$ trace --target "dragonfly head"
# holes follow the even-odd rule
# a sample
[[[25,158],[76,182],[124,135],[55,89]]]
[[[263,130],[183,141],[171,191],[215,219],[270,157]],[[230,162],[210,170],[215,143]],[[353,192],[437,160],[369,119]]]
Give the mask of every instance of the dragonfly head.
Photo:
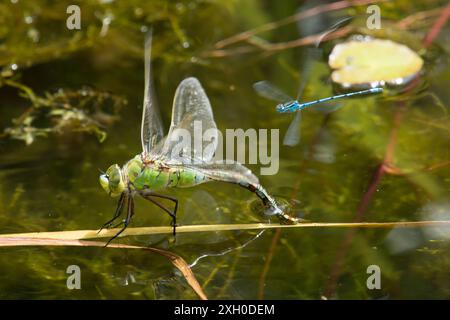
[[[120,195],[125,189],[125,185],[122,174],[121,169],[117,164],[114,164],[109,167],[106,172],[100,175],[99,180],[101,186],[110,196],[114,197]]]

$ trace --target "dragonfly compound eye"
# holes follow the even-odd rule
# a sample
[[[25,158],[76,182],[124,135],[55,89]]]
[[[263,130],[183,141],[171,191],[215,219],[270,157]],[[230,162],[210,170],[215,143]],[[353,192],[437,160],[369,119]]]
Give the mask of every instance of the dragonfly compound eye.
[[[108,175],[104,174],[102,174],[99,176],[99,180],[100,184],[104,190],[108,193],[110,192],[109,187],[109,179]]]
[[[120,167],[116,164],[110,166],[106,172],[104,178],[100,177],[100,182],[105,190],[113,196],[115,196],[119,195],[124,191],[125,187]],[[106,189],[103,185],[106,181],[108,182],[107,187]]]

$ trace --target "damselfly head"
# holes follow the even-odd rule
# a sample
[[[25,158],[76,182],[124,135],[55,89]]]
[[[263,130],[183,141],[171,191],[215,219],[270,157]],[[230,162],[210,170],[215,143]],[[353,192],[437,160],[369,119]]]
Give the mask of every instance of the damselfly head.
[[[107,193],[113,197],[120,195],[124,191],[125,187],[120,167],[116,163],[107,169],[106,173],[102,173],[99,177],[99,182],[102,187]]]
[[[296,111],[300,106],[298,102],[299,101],[293,100],[291,101],[277,105],[276,110],[280,113],[290,113]]]
[[[283,113],[288,111],[288,109],[287,104],[286,104],[280,103],[282,104],[278,104],[276,107],[276,111],[280,113]]]

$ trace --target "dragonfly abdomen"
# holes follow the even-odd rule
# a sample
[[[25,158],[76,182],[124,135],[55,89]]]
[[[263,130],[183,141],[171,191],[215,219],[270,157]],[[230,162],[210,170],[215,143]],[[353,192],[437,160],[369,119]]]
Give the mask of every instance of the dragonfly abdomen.
[[[168,187],[174,187],[183,188],[195,186],[202,183],[209,181],[209,179],[203,174],[197,171],[188,169],[180,169],[171,169],[169,177],[170,181]]]
[[[134,188],[139,191],[148,189],[154,191],[169,188],[180,187],[178,188],[191,187],[203,183],[209,180],[206,176],[194,170],[178,168],[170,168],[155,164],[140,165],[138,164],[134,167],[129,165],[127,171],[129,180]]]
[[[270,196],[264,188],[259,184],[253,184],[245,181],[241,181],[237,184],[255,193],[263,202],[267,206],[269,206],[272,212],[268,215],[276,215],[280,218],[285,222],[290,223],[298,223],[298,219],[287,214],[281,209],[279,207],[274,198]]]

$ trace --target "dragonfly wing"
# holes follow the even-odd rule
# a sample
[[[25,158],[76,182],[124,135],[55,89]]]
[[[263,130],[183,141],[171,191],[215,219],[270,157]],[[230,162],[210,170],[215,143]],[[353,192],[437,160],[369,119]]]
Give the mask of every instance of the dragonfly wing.
[[[162,148],[159,152],[164,161],[185,162],[207,162],[211,160],[214,155],[217,146],[218,138],[218,134],[211,107],[210,102],[198,79],[192,77],[183,80],[179,85],[176,91],[173,105],[171,126],[168,135],[163,144]]]
[[[314,111],[317,111],[322,112],[326,114],[334,112],[342,108],[343,104],[329,103],[324,103],[315,107],[314,106]]]
[[[253,86],[254,90],[261,96],[267,99],[268,99],[283,103],[294,100],[291,97],[279,89],[269,82],[267,81],[260,81],[253,84]]]
[[[338,21],[330,27],[319,36],[318,40],[316,40],[315,45],[316,48],[320,46],[321,42],[331,33],[335,31],[343,26],[347,25],[353,18],[351,17],[344,17]]]
[[[254,185],[259,184],[258,178],[252,173],[250,169],[241,164],[237,162],[232,162],[227,160],[227,162],[223,161],[219,161],[208,163],[184,164],[180,167],[187,167],[193,170],[195,170],[203,174],[209,178],[213,180],[229,182],[234,183],[246,182]]]
[[[153,86],[151,70],[151,56],[152,34],[152,30],[146,35],[145,46],[145,85],[142,120],[141,127],[141,142],[144,153],[149,154],[158,143],[162,140],[164,133],[162,123],[153,90]]]
[[[300,129],[301,117],[301,110],[298,110],[294,118],[288,128],[283,140],[283,144],[287,146],[295,146],[299,144],[300,143],[301,135]]]
[[[309,48],[302,68],[300,82],[296,100],[299,101],[302,96],[311,72],[311,65],[314,58],[319,56],[319,49],[313,48]],[[301,139],[301,135],[300,126],[302,116],[301,114],[301,110],[298,110],[295,116],[291,122],[285,135],[283,141],[284,145],[293,147],[299,144]]]
[[[316,48],[308,48],[306,51],[306,56],[303,62],[303,64],[301,70],[300,82],[296,100],[300,100],[302,96],[307,83],[311,73],[312,65],[314,61],[318,60],[318,56],[319,58],[322,51],[323,50]]]

